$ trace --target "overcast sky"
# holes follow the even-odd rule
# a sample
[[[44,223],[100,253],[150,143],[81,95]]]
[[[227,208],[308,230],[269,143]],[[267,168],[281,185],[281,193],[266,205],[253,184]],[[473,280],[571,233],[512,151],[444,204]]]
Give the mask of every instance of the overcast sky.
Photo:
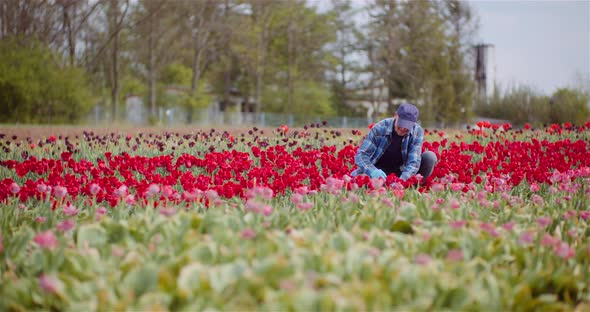
[[[516,85],[525,84],[547,95],[562,87],[576,86],[576,75],[583,77],[590,82],[590,0],[468,0],[479,19],[480,27],[476,39],[478,43],[493,44],[495,49],[496,79],[503,89]],[[323,10],[330,6],[330,0],[307,0]],[[371,0],[352,0],[354,7],[361,8]],[[359,18],[363,20],[369,18],[361,14]]]
[[[590,78],[590,0],[568,1],[559,1],[523,0],[519,1],[503,0],[472,0],[470,2],[480,19],[480,29],[478,38],[481,42],[495,45],[496,77],[499,83],[504,86],[525,83],[546,94],[551,94],[557,88],[573,85],[577,73]]]

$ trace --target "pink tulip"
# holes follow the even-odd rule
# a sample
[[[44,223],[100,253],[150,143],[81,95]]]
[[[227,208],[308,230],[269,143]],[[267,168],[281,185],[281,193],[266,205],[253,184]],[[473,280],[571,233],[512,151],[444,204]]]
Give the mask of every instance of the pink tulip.
[[[457,192],[462,190],[464,188],[465,184],[463,183],[452,183],[450,187],[450,188],[453,192]]]
[[[60,223],[56,226],[56,229],[61,232],[66,232],[70,230],[75,226],[75,222],[73,220],[69,219],[67,219]]]
[[[458,229],[463,227],[466,223],[466,221],[464,220],[460,220],[456,221],[452,221],[450,224],[451,227],[455,229]]]
[[[302,187],[297,187],[294,191],[295,193],[300,195],[304,195],[308,194],[309,191],[307,186],[300,186]]]
[[[575,229],[571,229],[567,231],[567,235],[572,238],[576,238],[578,235],[578,231]]]
[[[463,250],[457,249],[451,249],[453,250],[449,250],[447,256],[447,260],[452,261],[461,261],[464,259],[464,255],[462,251]]]
[[[567,212],[563,214],[564,219],[568,220],[572,219],[576,217],[577,213],[575,210],[568,210]]]
[[[245,228],[247,229],[242,230],[240,235],[242,239],[252,239],[256,237],[256,233],[253,229],[249,228]]]
[[[21,187],[15,182],[12,182],[10,185],[10,191],[12,194],[16,194],[20,191]]]
[[[173,207],[165,208],[167,207],[162,207],[159,212],[159,214],[168,217],[173,216],[176,212],[175,208]]]
[[[515,225],[515,223],[511,221],[509,222],[508,222],[502,225],[502,228],[507,231],[509,232],[513,231],[513,229]]]
[[[37,192],[42,193],[44,193],[48,191],[48,186],[42,183],[38,184],[37,184],[36,188]]]
[[[482,230],[486,231],[489,234],[494,237],[500,236],[496,229],[494,225],[489,223],[482,223],[480,226]]]
[[[539,205],[539,206],[544,204],[544,201],[542,197],[541,196],[537,194],[533,194],[531,197],[531,202],[532,202],[537,205]]]
[[[439,192],[444,191],[444,187],[445,188],[443,184],[439,183],[434,183],[431,187],[431,191],[434,192]]]
[[[73,216],[77,215],[78,211],[78,209],[74,206],[68,203],[64,206],[63,207],[63,213],[67,216]]]
[[[351,202],[356,203],[358,203],[359,202],[359,198],[356,194],[352,193],[350,193],[348,198]]]
[[[173,198],[176,194],[176,192],[173,187],[169,185],[165,185],[163,188],[162,194],[167,198]]]
[[[303,212],[308,210],[312,208],[315,205],[311,202],[306,202],[308,203],[299,203],[296,205],[299,210]]]
[[[106,214],[107,213],[107,209],[105,207],[101,206],[102,207],[98,207],[96,211],[96,214],[102,216]]]
[[[54,195],[59,198],[61,198],[65,197],[68,193],[68,191],[66,187],[60,186],[55,186],[53,189]]]
[[[432,261],[430,260],[432,260],[430,256],[426,254],[421,254],[423,253],[416,255],[414,262],[417,264],[422,265],[426,265]]]
[[[97,193],[100,192],[101,188],[98,184],[94,183],[92,183],[89,188],[90,193],[93,195],[99,194]]]
[[[217,191],[209,189],[205,191],[205,197],[211,201],[213,201],[219,198]]]
[[[34,242],[42,248],[52,250],[56,248],[58,244],[58,242],[54,234],[51,230],[47,230],[49,231],[38,233],[34,238]]]
[[[575,253],[574,249],[569,246],[566,242],[561,242],[555,246],[554,250],[557,256],[564,259],[568,259],[574,257]]]
[[[537,218],[537,224],[541,227],[546,227],[551,224],[551,218],[547,217],[541,217]]]
[[[39,278],[39,285],[42,290],[47,293],[57,293],[58,291],[58,281],[55,277],[49,276],[45,274],[42,274]]]
[[[156,195],[160,192],[160,188],[158,185],[154,184],[150,184],[147,189],[145,193],[145,197],[148,198],[152,197]]]
[[[557,238],[552,237],[550,234],[545,233],[541,241],[541,245],[544,246],[549,247],[556,246],[558,243],[559,245],[560,240]]]
[[[296,193],[291,196],[291,202],[295,203],[293,204],[298,204],[302,202],[303,200],[303,195],[301,194]]]
[[[269,216],[272,212],[273,211],[273,207],[269,205],[265,205],[262,211],[262,212],[265,216]]]
[[[522,244],[526,244],[524,245],[530,244],[533,242],[534,238],[534,233],[528,231],[523,233],[522,233],[519,239],[519,242]]]
[[[136,203],[135,198],[133,194],[128,194],[125,198],[125,203],[128,205],[132,205]]]
[[[117,197],[123,197],[127,195],[128,189],[126,185],[121,185],[114,191],[114,195]]]

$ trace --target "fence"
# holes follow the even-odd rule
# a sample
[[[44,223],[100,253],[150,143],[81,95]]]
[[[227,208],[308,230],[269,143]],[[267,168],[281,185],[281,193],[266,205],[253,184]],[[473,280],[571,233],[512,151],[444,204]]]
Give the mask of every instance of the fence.
[[[371,123],[377,121],[366,118],[338,116],[327,117],[323,116],[308,116],[292,114],[272,113],[265,112],[257,113],[235,112],[223,112],[213,109],[207,109],[190,114],[181,108],[159,109],[157,117],[150,122],[148,111],[141,106],[129,107],[120,115],[116,122],[138,126],[148,126],[152,124],[167,126],[177,126],[190,125],[198,127],[221,126],[244,127],[254,126],[259,127],[277,127],[281,125],[287,125],[291,127],[299,127],[326,122],[328,127],[343,128],[365,128]],[[89,116],[87,123],[97,125],[107,125],[112,122],[111,111],[101,106],[96,106]],[[469,123],[461,122],[453,124],[438,122],[430,122],[422,120],[418,122],[425,128],[446,128],[465,129]],[[480,120],[490,121],[494,123],[502,123],[511,121],[475,117],[473,123]]]
[[[158,114],[158,118],[151,121],[160,125],[171,126],[189,125],[202,126],[231,126],[240,127],[244,126],[269,127],[277,127],[281,125],[287,125],[291,127],[302,127],[306,125],[316,124],[326,122],[328,126],[340,128],[366,128],[372,121],[366,118],[339,116],[326,117],[322,116],[306,116],[293,114],[271,113],[222,112],[213,110],[206,110],[195,112],[191,115],[186,111],[180,108],[174,108],[166,109],[160,108]],[[117,120],[124,123],[140,126],[146,126],[150,125],[150,119],[146,110],[129,110],[122,113]],[[90,114],[87,123],[96,125],[107,124],[112,120],[110,111],[101,106],[96,106]]]

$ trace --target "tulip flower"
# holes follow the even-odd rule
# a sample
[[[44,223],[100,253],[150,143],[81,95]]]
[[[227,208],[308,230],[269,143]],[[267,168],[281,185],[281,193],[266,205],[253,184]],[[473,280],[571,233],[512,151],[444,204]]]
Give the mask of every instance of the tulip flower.
[[[36,244],[42,248],[52,250],[56,248],[58,244],[58,243],[57,239],[52,231],[49,230],[44,232],[39,233],[35,236],[33,240]]]

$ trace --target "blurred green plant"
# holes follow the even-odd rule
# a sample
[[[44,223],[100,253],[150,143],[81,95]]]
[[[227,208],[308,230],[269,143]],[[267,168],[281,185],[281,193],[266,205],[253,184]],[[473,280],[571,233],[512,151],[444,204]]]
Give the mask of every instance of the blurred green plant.
[[[334,115],[335,111],[332,105],[331,93],[328,88],[312,81],[302,81],[297,83],[294,96],[297,105],[288,108],[287,99],[287,91],[273,86],[268,87],[264,90],[263,99],[268,112],[285,112],[302,115],[310,115],[329,116]]]
[[[503,92],[500,87],[496,86],[495,91],[489,98],[477,100],[475,111],[478,116],[510,120],[513,125],[522,125],[527,122],[533,124],[539,125],[543,124],[568,122],[576,124],[580,124],[586,121],[590,116],[590,109],[588,106],[589,97],[582,91],[577,89],[565,88],[558,89],[550,96],[543,95],[532,87],[525,85],[517,85]]]
[[[61,67],[58,56],[48,48],[37,42],[31,41],[24,43],[16,38],[5,38],[0,43],[0,100],[0,122],[9,123],[75,123],[85,116],[91,106],[90,95],[85,74],[82,69],[65,65]]]
[[[570,122],[576,124],[581,124],[586,121],[587,121],[590,116],[590,109],[588,105],[590,100],[589,96],[580,90],[565,88],[560,88],[552,96],[549,102],[549,112],[550,122],[557,123]]]

